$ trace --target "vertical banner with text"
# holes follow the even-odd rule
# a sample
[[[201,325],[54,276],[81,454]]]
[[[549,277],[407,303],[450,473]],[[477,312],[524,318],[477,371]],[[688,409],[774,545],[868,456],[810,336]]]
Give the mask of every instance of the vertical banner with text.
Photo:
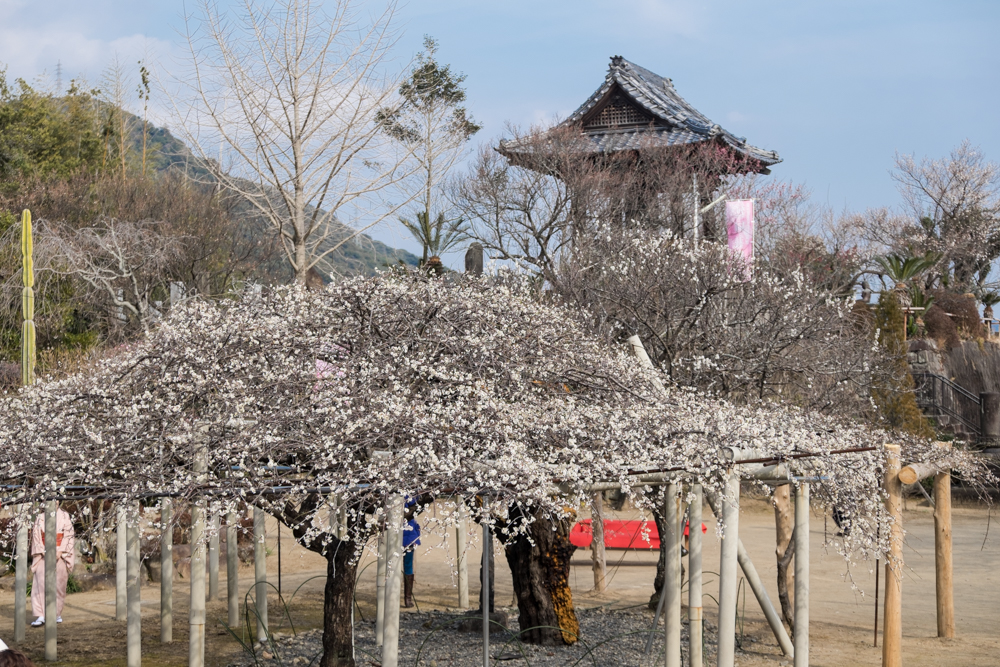
[[[725,215],[729,249],[744,265],[744,281],[753,281],[754,243],[754,205],[753,199],[726,201]]]

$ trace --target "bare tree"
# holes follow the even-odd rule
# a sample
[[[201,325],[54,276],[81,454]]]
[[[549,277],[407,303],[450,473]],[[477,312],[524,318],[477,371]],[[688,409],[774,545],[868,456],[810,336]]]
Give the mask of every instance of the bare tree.
[[[468,178],[457,181],[450,190],[450,196],[465,216],[472,221],[474,235],[494,258],[511,262],[544,276],[552,276],[565,247],[569,241],[572,227],[572,212],[570,190],[564,182],[547,174],[513,165],[490,148],[484,147],[479,152]]]
[[[98,226],[75,229],[65,224],[49,223],[39,226],[39,246],[48,246],[49,257],[46,268],[55,273],[76,278],[86,284],[108,307],[109,316],[123,323],[131,320],[147,331],[156,311],[153,302],[154,293],[157,289],[165,293],[169,268],[182,253],[182,239],[176,236],[167,236],[162,233],[157,223],[149,222],[136,223],[113,219],[105,219]]]
[[[966,140],[945,159],[924,159],[917,162],[912,155],[897,155],[893,176],[913,218],[902,230],[903,236],[894,239],[901,248],[911,247],[911,254],[941,253],[942,258],[935,272],[937,279],[956,289],[965,290],[983,286],[987,281],[994,262],[1000,255],[1000,165],[987,161],[981,150]]]
[[[103,130],[104,148],[104,167],[110,169],[109,159],[118,163],[112,171],[118,170],[121,178],[125,177],[128,165],[133,117],[127,110],[128,100],[132,83],[124,65],[116,55],[103,73],[101,96],[103,103],[103,113],[105,117]]]
[[[394,214],[406,200],[390,201],[395,188],[409,173],[402,167],[405,157],[374,121],[377,111],[389,102],[396,80],[383,74],[384,59],[394,39],[389,27],[396,7],[392,1],[370,22],[363,21],[351,0],[337,0],[328,14],[314,0],[280,0],[267,4],[246,0],[238,17],[226,16],[211,0],[201,0],[199,20],[187,20],[190,71],[180,80],[188,96],[174,100],[182,132],[212,179],[245,199],[276,233],[297,282],[304,283],[308,272],[357,234]],[[357,231],[345,234],[344,219],[357,223]]]

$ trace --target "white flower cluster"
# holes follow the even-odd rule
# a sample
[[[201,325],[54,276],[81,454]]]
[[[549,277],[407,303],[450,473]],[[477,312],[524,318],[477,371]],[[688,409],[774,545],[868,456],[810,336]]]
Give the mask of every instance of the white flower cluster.
[[[855,517],[856,528],[846,548],[874,554],[884,433],[800,410],[768,406],[746,408],[703,397],[691,389],[658,389],[665,377],[639,367],[633,358],[588,336],[569,311],[539,302],[527,281],[514,277],[434,279],[406,272],[347,281],[317,293],[290,286],[223,302],[192,301],[177,308],[143,340],[96,363],[90,370],[63,379],[42,381],[4,400],[0,448],[0,477],[9,487],[3,503],[31,503],[50,497],[96,496],[153,503],[160,497],[210,498],[225,511],[253,504],[292,519],[300,540],[333,542],[327,514],[332,499],[348,508],[348,540],[363,544],[393,496],[430,494],[460,498],[501,532],[524,529],[510,520],[512,507],[564,516],[589,498],[592,483],[617,481],[637,506],[647,508],[657,501],[638,473],[669,470],[721,493],[728,448],[748,448],[779,460],[805,452],[821,456],[788,460],[792,473],[822,478],[813,495]],[[949,453],[953,465],[981,477],[968,455]],[[943,451],[921,445],[921,455],[944,457]],[[834,450],[868,447],[873,451],[831,455]]]
[[[573,254],[562,266],[553,288],[567,300],[594,314],[595,328],[614,338],[636,334],[643,340],[651,357],[677,384],[698,387],[703,392],[741,402],[776,400],[827,412],[855,415],[869,407],[870,385],[882,362],[868,321],[852,312],[853,299],[839,298],[808,280],[801,269],[780,269],[758,260],[752,282],[744,280],[746,269],[724,244],[695,241],[633,223],[600,223],[577,237]]]

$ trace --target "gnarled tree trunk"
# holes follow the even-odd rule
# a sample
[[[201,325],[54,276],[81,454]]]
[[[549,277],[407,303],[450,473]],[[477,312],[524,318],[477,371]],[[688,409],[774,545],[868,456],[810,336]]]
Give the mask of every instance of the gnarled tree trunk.
[[[324,500],[319,494],[309,494],[298,507],[289,501],[276,511],[271,510],[275,517],[290,527],[299,544],[327,558],[327,578],[325,583],[324,600],[323,654],[319,663],[320,667],[356,667],[354,656],[352,611],[357,570],[357,564],[354,558],[357,545],[354,541],[337,539],[331,535],[317,535],[309,533],[313,519]],[[358,513],[363,516],[363,510]]]
[[[570,559],[576,547],[569,541],[571,521],[565,520],[555,522],[547,517],[536,514],[529,530],[531,541],[524,535],[517,536],[505,545],[505,553],[512,575],[519,611],[520,639],[527,643],[545,645],[574,644],[579,637],[579,624],[575,614],[569,582]],[[514,519],[520,518],[520,511],[516,508],[511,512]]]
[[[666,541],[660,538],[659,555],[656,572],[654,579],[654,589],[647,606],[651,609],[656,609],[658,605],[662,591],[665,574],[666,550]],[[654,501],[652,512],[653,517],[659,536],[666,535],[666,522],[661,508]]]
[[[325,586],[324,605],[323,653],[320,663],[320,667],[355,667],[352,616],[353,595],[357,565],[353,559],[355,548],[354,542],[334,540],[327,548],[325,555],[327,559],[327,577]]]
[[[774,506],[776,531],[777,585],[782,614],[789,628],[794,631],[794,572],[791,568],[792,554],[790,550],[794,526],[794,519],[790,497],[791,485],[786,484],[775,487],[772,502]]]

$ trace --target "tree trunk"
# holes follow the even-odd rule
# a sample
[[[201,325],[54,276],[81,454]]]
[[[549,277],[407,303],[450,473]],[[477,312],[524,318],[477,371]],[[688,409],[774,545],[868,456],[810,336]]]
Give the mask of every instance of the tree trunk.
[[[649,609],[656,609],[658,605],[662,591],[665,574],[666,552],[666,542],[661,536],[659,550],[659,555],[656,572],[654,580],[654,590],[649,600],[648,605]],[[666,524],[662,509],[657,502],[654,502],[652,512],[654,521],[657,527],[658,535],[662,536],[666,534]]]
[[[579,638],[579,624],[575,614],[569,582],[570,559],[576,547],[569,542],[570,520],[555,521],[537,514],[529,528],[530,538],[526,535],[519,535],[505,545],[505,554],[512,574],[514,589],[517,597],[522,641],[532,644],[547,645],[574,644]],[[521,517],[520,509],[512,510],[513,521]]]
[[[323,653],[320,663],[320,667],[355,667],[352,617],[353,593],[357,569],[356,562],[351,562],[356,547],[353,542],[333,540],[325,554],[328,562],[327,577],[325,588],[324,612]]]
[[[790,629],[794,632],[794,572],[790,567],[792,562],[791,555],[787,553],[791,544],[794,527],[794,519],[790,497],[791,485],[786,484],[775,487],[772,502],[774,506],[776,530],[777,583],[779,598],[783,616]]]

